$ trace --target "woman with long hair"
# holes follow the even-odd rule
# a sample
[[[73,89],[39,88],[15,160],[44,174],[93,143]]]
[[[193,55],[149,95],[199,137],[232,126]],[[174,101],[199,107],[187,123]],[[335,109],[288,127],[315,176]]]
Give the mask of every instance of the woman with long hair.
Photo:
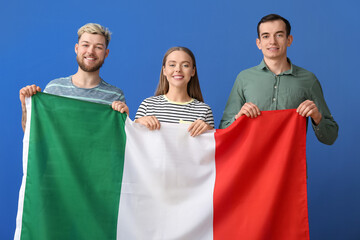
[[[164,56],[158,86],[154,96],[146,99],[140,105],[135,117],[135,122],[139,123],[146,126],[151,130],[160,129],[160,122],[175,123],[190,123],[188,130],[191,136],[196,136],[208,130],[213,129],[214,125],[214,121],[212,111],[208,104],[204,104],[197,73],[196,64],[194,54],[188,48],[182,47],[173,47],[168,50]]]

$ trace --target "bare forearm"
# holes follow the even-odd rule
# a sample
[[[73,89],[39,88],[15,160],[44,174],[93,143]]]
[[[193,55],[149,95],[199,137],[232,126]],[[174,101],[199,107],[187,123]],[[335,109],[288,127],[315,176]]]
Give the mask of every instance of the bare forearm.
[[[30,97],[32,96],[38,92],[41,92],[41,88],[33,84],[34,85],[29,85],[20,89],[19,93],[19,97],[21,102],[22,114],[22,118],[21,122],[23,130],[24,132],[25,130],[27,116],[26,109],[25,97]]]
[[[26,121],[27,117],[26,106],[24,105],[22,105],[22,118],[21,123],[24,133],[25,131]]]

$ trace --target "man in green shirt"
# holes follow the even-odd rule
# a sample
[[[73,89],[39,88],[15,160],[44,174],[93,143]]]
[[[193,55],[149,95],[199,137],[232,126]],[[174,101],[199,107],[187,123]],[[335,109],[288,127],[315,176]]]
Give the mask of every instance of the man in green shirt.
[[[226,128],[238,118],[243,115],[254,118],[260,115],[261,111],[287,109],[296,109],[299,114],[304,117],[310,117],[314,131],[319,141],[329,145],[333,144],[337,137],[338,133],[338,126],[331,114],[325,101],[321,87],[319,82],[314,74],[300,67],[293,65],[287,57],[287,49],[293,41],[293,37],[290,33],[291,27],[289,22],[284,18],[275,14],[271,14],[262,18],[258,24],[257,30],[259,35],[256,41],[257,47],[261,50],[264,56],[263,60],[259,65],[241,72],[237,77],[228,100],[219,128]]]

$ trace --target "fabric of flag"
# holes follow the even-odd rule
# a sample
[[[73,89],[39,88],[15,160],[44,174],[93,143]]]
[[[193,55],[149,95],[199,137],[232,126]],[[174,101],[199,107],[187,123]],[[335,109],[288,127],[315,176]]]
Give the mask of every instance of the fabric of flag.
[[[293,110],[265,111],[255,119],[241,117],[227,129],[210,131],[194,138],[189,135],[186,124],[161,124],[161,130],[152,131],[133,122],[123,114],[112,110],[110,106],[39,93],[27,100],[27,123],[24,138],[23,169],[24,173],[19,198],[17,221],[14,239],[28,240],[69,239],[82,239],[167,240],[171,239],[218,240],[236,239],[255,240],[309,240],[306,175],[306,120]]]

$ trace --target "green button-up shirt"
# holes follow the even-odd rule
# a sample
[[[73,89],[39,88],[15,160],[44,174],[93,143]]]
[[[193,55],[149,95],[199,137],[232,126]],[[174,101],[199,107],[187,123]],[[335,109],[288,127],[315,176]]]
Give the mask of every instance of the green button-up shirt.
[[[338,133],[338,127],[329,110],[325,101],[320,83],[314,74],[304,69],[294,65],[289,61],[291,65],[291,69],[280,74],[276,75],[268,69],[264,61],[259,65],[243,71],[238,75],[233,87],[224,111],[222,119],[219,128],[225,128],[235,121],[235,116],[246,102],[251,102],[259,107],[260,111],[290,109],[296,109],[304,100],[313,100],[322,115],[320,123],[316,125],[311,121],[315,133],[319,141],[329,145],[333,144],[337,137]]]

